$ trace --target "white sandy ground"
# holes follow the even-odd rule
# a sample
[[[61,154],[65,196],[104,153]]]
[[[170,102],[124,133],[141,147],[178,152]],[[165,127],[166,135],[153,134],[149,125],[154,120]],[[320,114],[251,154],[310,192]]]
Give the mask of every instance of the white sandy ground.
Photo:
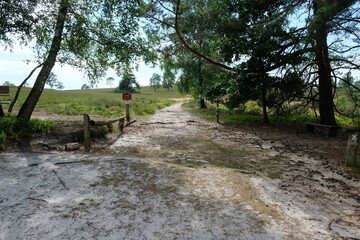
[[[194,184],[187,183],[187,173],[174,167],[159,163],[151,163],[114,156],[103,156],[74,154],[9,153],[0,155],[0,239],[6,240],[17,239],[265,239],[287,239],[287,229],[283,230],[266,223],[248,207],[235,200],[239,197],[226,184],[221,176],[228,170],[216,169],[203,169],[199,172],[189,169]],[[84,161],[82,162],[65,164],[70,161]],[[204,182],[210,183],[203,186]]]
[[[254,175],[242,174],[232,169],[216,168],[209,166],[205,168],[190,168],[178,165],[123,157],[121,152],[124,148],[137,146],[161,149],[163,145],[155,144],[150,138],[162,138],[158,141],[176,141],[164,133],[181,136],[204,134],[193,122],[198,120],[180,109],[181,105],[177,104],[158,112],[146,125],[156,125],[151,131],[131,132],[122,136],[112,147],[113,155],[21,152],[0,154],[0,240],[25,239],[199,239],[239,239],[243,240],[292,239],[360,239],[360,201],[342,196],[328,197],[335,194],[320,185],[324,179],[331,178],[336,179],[360,190],[360,183],[334,174],[325,167],[309,157],[292,154],[287,155],[294,167],[288,171],[301,176],[301,171],[316,171],[319,176],[317,186],[313,180],[304,179],[300,182],[303,186],[291,189],[287,188],[289,183]],[[276,212],[275,218],[258,211],[255,206],[244,202],[244,193],[239,190],[238,182],[249,182],[258,193],[258,199],[253,199],[272,209]],[[309,183],[320,194],[308,196],[307,190]],[[270,145],[279,143],[263,143],[263,148],[276,155]],[[175,134],[174,128],[183,129]],[[258,138],[249,134],[248,138]],[[305,164],[306,168],[300,166],[299,163]]]

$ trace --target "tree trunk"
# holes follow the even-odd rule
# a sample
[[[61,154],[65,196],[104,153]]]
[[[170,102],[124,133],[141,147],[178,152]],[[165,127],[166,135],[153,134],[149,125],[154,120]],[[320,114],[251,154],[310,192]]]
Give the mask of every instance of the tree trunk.
[[[267,88],[263,87],[262,92],[262,101],[263,115],[263,119],[264,123],[269,123],[269,121],[267,109],[267,104],[266,93],[266,89]]]
[[[0,104],[0,117],[4,117],[5,116],[1,103]]]
[[[201,98],[200,101],[200,109],[207,109],[207,107],[205,103],[205,99],[203,98]]]
[[[45,61],[35,82],[33,87],[24,103],[21,107],[17,116],[18,118],[22,118],[26,120],[26,121],[30,120],[33,111],[41,95],[45,85],[46,81],[48,78],[56,61],[56,58],[61,46],[63,31],[69,4],[68,0],[61,0],[57,17],[57,20],[54,34],[50,49],[47,57]]]
[[[317,13],[320,7],[318,2],[314,0],[314,14],[316,19],[313,27],[315,44],[314,47],[318,69],[319,81],[319,100],[320,122],[321,124],[332,125],[336,125],[334,110],[333,93],[333,88],[331,74],[331,68],[328,50],[327,37],[327,33],[328,29],[326,21],[320,18],[321,17],[317,18]]]
[[[207,109],[207,107],[205,103],[204,92],[204,79],[202,73],[202,69],[203,63],[201,59],[198,59],[198,92],[200,96],[200,109]],[[202,42],[200,42],[200,47],[202,44]]]

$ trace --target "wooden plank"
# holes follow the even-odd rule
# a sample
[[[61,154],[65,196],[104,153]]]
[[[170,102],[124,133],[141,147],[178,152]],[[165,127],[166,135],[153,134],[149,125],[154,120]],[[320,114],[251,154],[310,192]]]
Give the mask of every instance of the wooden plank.
[[[307,122],[309,123],[305,123],[307,129],[307,133],[308,132],[314,133],[315,127],[320,127],[329,129],[328,130],[328,137],[336,137],[337,133],[337,130],[342,127],[341,126],[333,125],[327,125],[316,123],[311,123]]]

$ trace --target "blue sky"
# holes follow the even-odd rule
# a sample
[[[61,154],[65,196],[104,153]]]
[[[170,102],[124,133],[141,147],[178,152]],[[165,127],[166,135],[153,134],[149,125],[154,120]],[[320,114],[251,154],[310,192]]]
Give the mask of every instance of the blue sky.
[[[28,63],[25,61],[33,59],[33,55],[32,50],[29,48],[14,47],[12,51],[6,50],[2,47],[0,50],[0,85],[7,81],[12,83],[18,85],[27,77],[36,64],[32,62]],[[78,70],[66,65],[62,67],[57,63],[52,71],[57,75],[58,80],[64,84],[65,89],[69,90],[72,89],[80,89],[83,84],[87,83],[87,79],[84,79],[84,74]],[[140,62],[138,71],[134,73],[141,86],[149,86],[149,80],[153,73],[160,73],[160,67],[152,68]],[[120,79],[113,71],[109,71],[107,77],[113,77],[115,80],[112,87],[116,87]],[[40,69],[38,69],[28,81],[28,83],[32,86]],[[97,85],[98,88],[108,88],[104,80]]]

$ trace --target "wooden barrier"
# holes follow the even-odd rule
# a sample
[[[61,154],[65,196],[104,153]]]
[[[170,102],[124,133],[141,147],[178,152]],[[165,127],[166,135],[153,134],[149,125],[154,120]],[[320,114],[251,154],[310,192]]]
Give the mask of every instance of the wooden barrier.
[[[113,130],[113,123],[118,122],[117,126],[120,132],[120,134],[123,134],[124,129],[125,125],[125,116],[123,116],[119,118],[107,121],[97,121],[91,120],[88,114],[83,114],[84,118],[84,151],[89,152],[91,148],[91,126],[107,126],[105,127],[109,130],[106,131],[112,132]]]
[[[328,131],[328,137],[336,137],[338,128],[340,128],[339,126],[335,125],[327,125],[315,123],[305,123],[307,131],[308,132],[314,133],[315,129],[315,127],[326,128]]]
[[[91,148],[91,139],[90,122],[90,118],[87,114],[83,114],[84,118],[84,150],[85,152],[89,152]]]

